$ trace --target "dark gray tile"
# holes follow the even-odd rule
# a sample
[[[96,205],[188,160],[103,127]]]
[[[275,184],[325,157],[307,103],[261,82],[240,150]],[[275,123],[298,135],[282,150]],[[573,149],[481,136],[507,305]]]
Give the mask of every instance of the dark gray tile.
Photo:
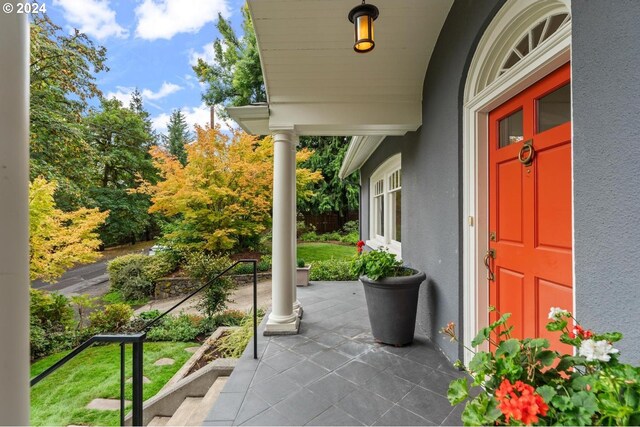
[[[314,426],[358,426],[363,424],[352,417],[345,412],[341,409],[335,406],[332,406],[305,425]]]
[[[350,360],[350,358],[336,351],[332,350],[326,350],[315,355],[311,357],[312,361],[328,369],[333,370],[343,365]]]
[[[272,341],[284,348],[288,349],[294,346],[308,341],[307,337],[298,334],[296,335],[289,335],[275,336],[271,337]]]
[[[415,348],[404,356],[402,356],[408,359],[428,366],[434,368],[438,368],[442,363],[448,361],[437,348],[430,342],[427,343],[421,343],[415,346]]]
[[[267,364],[274,369],[279,372],[286,370],[294,366],[298,363],[305,359],[304,357],[288,350],[285,350],[267,359],[264,359],[262,362]]]
[[[302,386],[309,384],[318,379],[326,375],[330,371],[314,363],[307,360],[305,360],[281,374],[284,375],[294,382]]]
[[[450,426],[454,426],[463,425],[461,417],[463,412],[465,408],[465,404],[463,403],[455,406],[450,414],[444,421],[441,425]]]
[[[406,409],[419,415],[435,423],[440,424],[446,419],[453,409],[447,399],[440,395],[425,389],[417,385],[404,399],[397,403]]]
[[[400,347],[398,347],[390,345],[383,345],[381,348],[385,351],[386,351],[392,354],[400,356],[403,356],[409,353],[415,349],[413,348],[416,348],[411,345]]]
[[[364,388],[393,402],[397,402],[406,396],[416,385],[398,377],[384,372],[382,372],[375,375],[362,386]]]
[[[438,370],[433,370],[427,377],[422,380],[419,385],[427,389],[435,392],[445,397],[447,396],[448,388],[451,381],[456,378],[442,372]]]
[[[236,371],[234,370],[226,383],[224,387],[224,392],[246,392],[249,387],[254,376],[255,372],[251,371]]]
[[[330,402],[305,389],[301,389],[275,406],[276,410],[298,425],[303,425],[310,421],[314,418],[319,415],[331,406]]]
[[[285,349],[284,348],[274,342],[270,342],[267,347],[263,355],[263,358],[268,358],[273,356],[283,351]]]
[[[340,401],[345,396],[356,390],[357,386],[334,373],[332,373],[307,386],[306,388],[325,399],[334,404]]]
[[[313,341],[309,341],[293,346],[290,350],[296,353],[304,356],[309,357],[315,354],[328,349],[329,348],[325,346]]]
[[[275,376],[256,385],[250,388],[268,403],[275,404],[297,391],[300,387],[289,379],[283,375],[275,375]]]
[[[327,299],[325,300],[310,304],[305,304],[304,307],[305,311],[317,313],[322,311],[328,308],[333,307],[335,306],[336,302],[334,299]]]
[[[314,323],[315,324],[310,324],[308,329],[304,334],[304,336],[310,339],[318,341],[316,339],[316,336],[317,337],[329,332],[331,332],[330,331]]]
[[[337,403],[336,405],[365,425],[371,425],[387,411],[393,404],[393,403],[374,394],[365,390],[357,389]]]
[[[232,426],[232,421],[228,420],[224,421],[210,421],[204,420],[201,425],[204,426]]]
[[[380,349],[375,348],[359,356],[356,360],[361,361],[379,369],[383,370],[387,368],[397,361],[400,360],[399,356],[394,355]]]
[[[264,411],[270,408],[270,406],[268,403],[258,396],[258,394],[252,391],[249,391],[246,396],[235,419],[234,424],[239,425],[245,422],[259,414]]]
[[[327,331],[324,333],[316,336],[312,339],[317,342],[323,345],[330,347],[334,347],[342,343],[347,340],[347,338],[334,332],[330,331]]]
[[[348,338],[353,338],[362,334],[366,332],[363,328],[353,327],[347,319],[343,319],[347,325],[334,329],[334,333],[335,332]]]
[[[206,416],[206,421],[215,421],[234,420],[239,409],[244,399],[245,393],[231,393],[221,392],[211,412]]]
[[[261,363],[255,373],[252,381],[252,385],[255,385],[278,374],[278,371],[265,363]]]
[[[421,364],[405,359],[399,358],[385,370],[385,372],[396,375],[413,383],[418,384],[430,374],[433,370],[433,369]]]
[[[262,412],[241,425],[256,426],[294,426],[298,424],[290,420],[282,414],[273,408],[270,408],[263,412]]]
[[[339,375],[355,383],[360,385],[364,384],[368,381],[374,376],[380,373],[380,370],[373,367],[364,363],[354,360],[335,371]]]
[[[379,426],[429,426],[438,425],[409,411],[397,405],[395,405],[380,418],[374,425]]]
[[[345,354],[350,356],[355,357],[367,351],[368,351],[372,348],[370,345],[350,340],[349,340],[335,347],[335,349]]]

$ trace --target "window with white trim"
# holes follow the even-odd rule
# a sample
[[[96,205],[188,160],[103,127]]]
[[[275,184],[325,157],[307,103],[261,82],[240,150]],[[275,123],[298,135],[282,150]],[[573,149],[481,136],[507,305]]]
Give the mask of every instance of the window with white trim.
[[[373,248],[385,248],[401,257],[401,228],[402,194],[401,155],[399,154],[390,158],[373,173],[370,179],[370,239],[366,244]]]

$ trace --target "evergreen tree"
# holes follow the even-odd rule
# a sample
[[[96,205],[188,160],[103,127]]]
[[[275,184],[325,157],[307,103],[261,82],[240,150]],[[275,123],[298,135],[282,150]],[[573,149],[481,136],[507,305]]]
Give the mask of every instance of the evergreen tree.
[[[167,129],[168,132],[166,137],[166,141],[169,153],[178,159],[182,165],[185,165],[187,161],[187,154],[184,146],[190,141],[190,134],[186,120],[180,109],[177,109],[172,112]]]

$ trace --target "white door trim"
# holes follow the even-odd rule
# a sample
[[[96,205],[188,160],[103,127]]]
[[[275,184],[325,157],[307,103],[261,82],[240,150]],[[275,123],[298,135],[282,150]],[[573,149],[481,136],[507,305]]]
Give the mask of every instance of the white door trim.
[[[505,73],[483,87],[479,80],[486,79],[487,70],[497,59],[494,47],[504,52],[505,39],[513,42],[516,36],[504,32],[501,28],[515,27],[518,14],[528,14],[522,20],[534,24],[546,16],[561,12],[570,13],[567,1],[547,1],[545,10],[533,7],[536,0],[511,0],[499,11],[482,38],[472,61],[465,88],[463,111],[463,218],[465,222],[463,229],[463,341],[466,348],[471,348],[471,342],[479,330],[488,324],[489,291],[483,259],[488,245],[488,113],[509,99],[569,61],[571,53],[571,22],[569,22],[538,47],[532,51]],[[464,353],[464,362],[467,366],[474,354],[465,348]],[[503,36],[495,35],[502,30]]]

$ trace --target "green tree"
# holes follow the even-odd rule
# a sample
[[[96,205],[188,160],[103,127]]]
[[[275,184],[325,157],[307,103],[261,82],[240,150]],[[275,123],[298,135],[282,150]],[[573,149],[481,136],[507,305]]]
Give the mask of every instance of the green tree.
[[[106,49],[95,45],[86,35],[76,30],[70,34],[53,23],[46,14],[33,17],[30,28],[30,123],[31,179],[42,176],[48,180],[57,182],[55,197],[58,206],[64,210],[71,210],[88,203],[87,190],[90,186],[93,175],[94,154],[92,148],[84,138],[82,115],[86,111],[88,100],[102,94],[95,83],[95,74],[106,70]]]
[[[322,173],[323,179],[314,184],[312,190],[314,194],[311,198],[298,201],[298,210],[317,214],[337,212],[343,225],[347,220],[349,212],[359,209],[359,173],[354,173],[344,179],[340,179],[339,173],[348,145],[347,139],[343,137],[300,137],[300,147],[312,150],[314,154],[300,166]]]
[[[188,130],[188,125],[185,118],[180,109],[176,109],[171,114],[167,130],[166,143],[170,154],[177,158],[182,163],[180,164],[185,165],[187,160],[187,154],[185,148],[185,144],[187,144],[191,136]]]
[[[193,68],[200,81],[206,85],[206,90],[202,96],[207,105],[239,106],[253,103],[266,101],[266,94],[255,33],[247,5],[242,8],[243,18],[243,37],[237,37],[230,23],[219,14],[217,27],[223,39],[215,39],[214,46],[215,62],[209,65],[200,58]]]
[[[157,176],[156,171],[153,166],[149,152],[153,142],[153,137],[140,112],[122,106],[121,102],[114,98],[109,100],[102,99],[100,109],[92,111],[85,119],[87,129],[86,137],[97,155],[98,163],[98,173],[95,185],[91,190],[91,195],[100,210],[109,210],[110,214],[105,224],[101,229],[101,235],[105,244],[110,245],[129,241],[133,243],[151,226],[152,220],[148,212],[150,201],[148,196],[134,191],[142,181],[156,182]]]

